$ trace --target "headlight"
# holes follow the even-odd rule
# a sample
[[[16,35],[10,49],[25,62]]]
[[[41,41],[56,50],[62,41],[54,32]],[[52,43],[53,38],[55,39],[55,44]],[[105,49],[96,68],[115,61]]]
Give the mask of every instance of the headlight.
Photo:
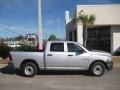
[[[107,63],[111,63],[111,57],[109,57],[106,62]]]

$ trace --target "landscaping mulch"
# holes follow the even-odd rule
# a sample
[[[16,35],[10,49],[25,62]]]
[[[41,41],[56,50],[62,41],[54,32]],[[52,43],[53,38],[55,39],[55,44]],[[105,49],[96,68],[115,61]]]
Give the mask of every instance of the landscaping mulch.
[[[4,59],[0,57],[0,64],[7,64],[11,61],[10,60],[9,58]]]
[[[120,56],[113,56],[112,59],[113,62],[116,63],[120,63]]]

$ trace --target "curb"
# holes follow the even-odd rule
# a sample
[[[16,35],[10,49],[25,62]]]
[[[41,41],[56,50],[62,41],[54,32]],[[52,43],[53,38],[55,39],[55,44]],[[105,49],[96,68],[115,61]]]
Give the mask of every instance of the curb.
[[[8,65],[8,63],[6,64],[1,64],[0,62],[0,69],[3,68]]]
[[[3,75],[0,71],[0,76]]]

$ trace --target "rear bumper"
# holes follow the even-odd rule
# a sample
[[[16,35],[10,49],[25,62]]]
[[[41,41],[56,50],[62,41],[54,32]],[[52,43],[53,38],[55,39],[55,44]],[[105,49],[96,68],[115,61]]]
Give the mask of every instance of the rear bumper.
[[[107,70],[110,71],[113,67],[113,62],[109,62],[111,63],[107,63]]]

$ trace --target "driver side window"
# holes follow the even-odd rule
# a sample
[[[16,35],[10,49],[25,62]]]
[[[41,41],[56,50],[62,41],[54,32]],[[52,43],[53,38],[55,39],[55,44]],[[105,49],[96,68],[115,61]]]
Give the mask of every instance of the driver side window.
[[[84,51],[79,45],[72,43],[67,43],[68,51],[69,52],[83,52]]]

